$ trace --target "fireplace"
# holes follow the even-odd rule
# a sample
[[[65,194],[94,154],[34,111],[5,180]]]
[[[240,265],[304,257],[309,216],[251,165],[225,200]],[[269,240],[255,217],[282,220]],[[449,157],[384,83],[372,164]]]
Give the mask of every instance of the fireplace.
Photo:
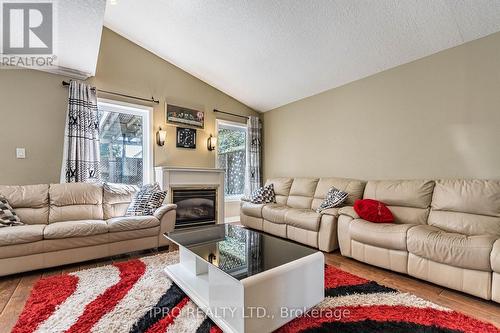
[[[178,203],[192,193],[185,193],[185,191],[192,191],[209,190],[211,194],[215,193],[215,218],[210,219],[198,219],[192,226],[201,225],[195,223],[207,224],[212,224],[214,219],[216,223],[224,223],[224,175],[225,173],[223,169],[207,168],[195,168],[173,167],[160,166],[155,168],[155,180],[159,183],[163,190],[167,191],[167,196],[166,201],[169,203]],[[193,213],[187,208],[178,221],[177,226],[190,226],[189,217]],[[174,201],[174,191],[181,195],[182,199],[177,195]],[[210,198],[202,197],[205,200]],[[191,204],[188,200],[187,205]]]
[[[215,188],[172,188],[172,203],[177,204],[176,228],[181,228],[198,226],[212,224],[216,224],[217,208],[217,192]]]

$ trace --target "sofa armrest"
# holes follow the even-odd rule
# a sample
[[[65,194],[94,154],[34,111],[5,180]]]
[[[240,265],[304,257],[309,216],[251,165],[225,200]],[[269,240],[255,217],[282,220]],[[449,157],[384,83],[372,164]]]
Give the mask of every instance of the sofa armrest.
[[[350,217],[353,219],[358,219],[360,218],[358,214],[357,214],[352,206],[346,206],[339,209],[339,214],[341,215],[345,215]]]
[[[172,243],[163,235],[169,232],[174,231],[175,227],[176,215],[176,211],[177,205],[173,204],[165,204],[160,207],[154,212],[154,216],[160,220],[160,228],[158,238],[158,246],[161,247],[168,246]]]
[[[322,215],[327,215],[335,217],[338,217],[340,213],[339,212],[339,208],[328,208],[323,210],[319,213]]]
[[[175,204],[165,204],[157,208],[153,214],[153,216],[160,220],[162,219],[163,215],[167,212],[171,210],[175,210],[177,207],[177,205]]]
[[[251,202],[251,199],[246,197],[241,197],[241,202]]]

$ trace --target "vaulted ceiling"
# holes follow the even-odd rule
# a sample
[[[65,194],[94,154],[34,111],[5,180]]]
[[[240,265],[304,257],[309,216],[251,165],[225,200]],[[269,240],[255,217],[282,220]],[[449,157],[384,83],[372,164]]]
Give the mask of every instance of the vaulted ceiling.
[[[219,0],[215,1],[187,0],[178,1],[170,0],[108,0],[103,24],[109,28],[258,111],[266,111],[376,73],[432,54],[490,34],[500,30],[500,0],[380,0],[376,1],[358,0]]]

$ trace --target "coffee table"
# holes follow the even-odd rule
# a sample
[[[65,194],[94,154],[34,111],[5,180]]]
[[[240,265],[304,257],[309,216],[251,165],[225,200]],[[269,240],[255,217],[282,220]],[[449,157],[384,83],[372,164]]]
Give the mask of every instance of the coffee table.
[[[232,224],[221,224],[210,226],[174,231],[164,235],[179,246],[180,262],[166,267],[164,272],[225,332],[270,332],[280,327],[319,303],[324,299],[324,257],[321,252],[302,245]]]

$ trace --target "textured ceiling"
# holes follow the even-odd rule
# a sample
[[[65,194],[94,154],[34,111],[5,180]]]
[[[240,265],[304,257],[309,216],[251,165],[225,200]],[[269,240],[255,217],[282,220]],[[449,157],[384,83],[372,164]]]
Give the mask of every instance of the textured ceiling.
[[[376,1],[360,0],[219,0],[215,1],[191,0],[108,0],[104,22],[106,26],[141,46],[237,99],[258,111],[266,111],[373,74],[495,32],[500,31],[500,0],[380,0]]]
[[[82,77],[95,75],[100,44],[106,0],[87,0],[81,1],[53,0],[55,5],[54,44],[55,48],[54,50],[60,67],[81,73]]]
[[[54,67],[33,67],[38,69],[62,74],[77,78],[82,79],[95,75],[105,11],[106,5],[106,0],[57,0],[43,1],[38,0],[30,2],[36,3],[41,2],[52,3],[52,25],[53,49],[52,53],[55,57]],[[30,12],[30,24],[39,24],[36,20],[37,17],[36,12]],[[16,36],[22,35],[22,30],[15,25],[13,26],[18,30],[13,30]],[[0,1],[0,16],[9,14],[3,12],[3,8],[2,3],[7,1]],[[3,35],[0,30],[0,45],[3,45]],[[23,3],[31,1],[9,1],[16,3]],[[41,20],[47,22],[46,18],[41,17]]]

